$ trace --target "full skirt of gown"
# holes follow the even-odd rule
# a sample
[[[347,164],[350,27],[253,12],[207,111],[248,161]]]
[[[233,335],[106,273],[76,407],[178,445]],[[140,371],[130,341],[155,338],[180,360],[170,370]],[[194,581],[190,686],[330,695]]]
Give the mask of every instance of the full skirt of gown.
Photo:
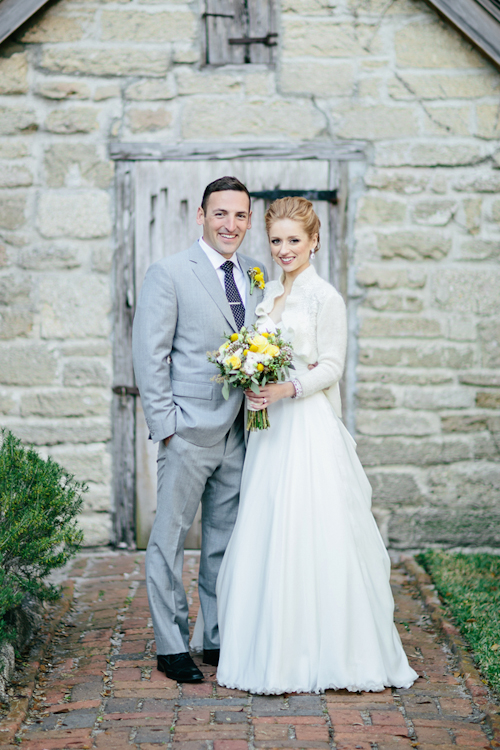
[[[319,692],[329,688],[356,691],[382,691],[386,686],[409,687],[418,676],[410,667],[393,620],[394,604],[389,582],[390,560],[371,511],[371,488],[356,453],[354,441],[321,391],[305,399],[283,399],[269,407],[270,429],[250,433],[242,479],[238,518],[216,582],[221,649],[217,678],[220,685],[263,694],[278,694],[286,692]],[[298,378],[305,363],[296,363]]]

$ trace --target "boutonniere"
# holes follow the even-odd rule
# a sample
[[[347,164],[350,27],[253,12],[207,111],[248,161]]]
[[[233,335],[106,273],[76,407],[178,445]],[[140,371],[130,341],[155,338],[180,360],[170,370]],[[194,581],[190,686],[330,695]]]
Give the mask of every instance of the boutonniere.
[[[254,267],[247,270],[250,280],[250,294],[252,294],[255,286],[257,286],[261,289],[264,289],[265,287],[264,275],[259,267]]]

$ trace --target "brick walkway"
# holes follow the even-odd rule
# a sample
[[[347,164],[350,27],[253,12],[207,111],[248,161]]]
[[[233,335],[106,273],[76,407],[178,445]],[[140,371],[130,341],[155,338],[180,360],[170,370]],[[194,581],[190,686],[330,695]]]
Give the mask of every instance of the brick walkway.
[[[393,573],[398,627],[410,661],[421,677],[411,689],[359,694],[328,691],[323,695],[254,696],[217,686],[214,668],[202,666],[205,683],[180,686],[155,670],[154,644],[145,588],[143,553],[111,553],[78,558],[69,576],[75,580],[75,606],[58,632],[38,683],[33,710],[18,736],[23,750],[51,750],[57,748],[101,748],[105,750],[158,750],[163,743],[175,750],[241,750],[257,748],[336,748],[340,750],[399,750],[414,747],[424,750],[443,750],[453,745],[468,749],[500,746],[489,741],[480,713],[456,668],[453,658],[439,641],[404,569],[396,568]],[[198,557],[191,555],[186,558],[184,581],[190,602],[193,623],[198,604],[196,578]]]

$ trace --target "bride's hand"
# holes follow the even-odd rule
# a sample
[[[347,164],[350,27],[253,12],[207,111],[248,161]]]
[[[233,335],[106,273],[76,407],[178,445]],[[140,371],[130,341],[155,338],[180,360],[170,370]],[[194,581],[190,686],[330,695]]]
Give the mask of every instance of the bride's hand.
[[[261,410],[268,407],[283,398],[291,397],[295,395],[295,388],[291,382],[286,382],[282,383],[272,383],[260,388],[260,391],[258,395],[249,389],[244,392],[247,397],[253,410]]]

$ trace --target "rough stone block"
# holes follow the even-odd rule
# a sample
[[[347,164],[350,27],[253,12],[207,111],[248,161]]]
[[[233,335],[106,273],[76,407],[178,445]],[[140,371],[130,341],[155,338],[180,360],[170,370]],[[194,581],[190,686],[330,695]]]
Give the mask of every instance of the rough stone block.
[[[395,410],[378,411],[358,410],[356,428],[362,435],[383,436],[399,435],[418,436],[424,436],[439,432],[440,426],[439,415],[429,412],[421,412],[417,414],[411,411]]]
[[[481,225],[482,205],[483,201],[482,198],[472,198],[463,200],[459,212],[459,223],[465,224],[469,233],[475,235],[480,231]]]
[[[19,229],[25,222],[25,214],[27,195],[24,191],[20,191],[0,190],[0,227],[10,230]]]
[[[307,140],[318,136],[326,126],[325,118],[315,107],[312,102],[295,99],[291,101],[283,100],[255,100],[237,104],[232,100],[218,100],[216,108],[211,98],[198,98],[187,102],[184,108],[182,122],[182,133],[184,138],[197,138],[206,139],[214,136],[225,138],[247,136],[262,137],[264,132],[268,138],[285,137]]]
[[[72,192],[59,192],[51,191],[42,194],[39,203],[37,224],[41,234],[46,237],[55,237],[64,236],[88,239],[108,236],[111,232],[110,199],[107,193],[97,190],[84,190]]]
[[[474,318],[469,315],[463,315],[456,313],[451,313],[444,322],[445,332],[446,338],[457,341],[475,341],[477,337],[476,323]]]
[[[500,392],[488,391],[478,391],[476,395],[476,406],[480,408],[495,409],[500,409]]]
[[[406,217],[406,203],[403,201],[368,195],[361,200],[358,205],[358,222],[371,224],[400,223],[404,221]]]
[[[7,139],[4,141],[0,141],[0,158],[5,159],[17,159],[29,155],[28,147],[26,142],[22,140],[15,140]]]
[[[109,544],[111,537],[111,521],[108,513],[82,513],[78,518],[78,526],[84,531],[84,546],[100,546]]]
[[[373,105],[365,106],[352,103],[335,108],[332,114],[339,123],[335,128],[336,135],[345,138],[375,139],[398,138],[403,131],[406,137],[418,135],[419,131],[418,116],[417,110],[410,106],[397,106]]]
[[[476,106],[477,128],[477,135],[480,137],[490,139],[500,139],[500,124],[498,120],[498,106],[494,104],[479,104]]]
[[[96,146],[84,143],[57,143],[48,148],[45,154],[44,163],[48,187],[73,187],[95,186],[103,189],[109,187],[112,181],[114,173],[114,163],[109,161],[103,161],[98,155]]]
[[[442,416],[441,419],[442,430],[446,433],[457,432],[463,433],[480,432],[488,429],[488,417],[482,414],[459,414],[457,415]]]
[[[496,371],[486,371],[474,371],[459,375],[459,382],[464,384],[491,387],[500,387],[500,372]]]
[[[179,67],[176,71],[176,81],[179,95],[214,94],[229,94],[240,93],[242,90],[243,78],[240,72],[224,73],[213,70],[197,71],[189,67]]]
[[[53,459],[59,463],[79,481],[99,483],[106,483],[110,481],[111,477],[111,466],[110,455],[105,446],[101,445],[88,445],[86,446],[81,446],[75,449],[74,446],[68,447],[55,447],[50,450],[50,454]]]
[[[25,107],[0,107],[0,136],[11,135],[28,134],[36,131],[38,127],[36,112]]]
[[[108,484],[97,486],[93,484],[88,485],[89,489],[85,495],[82,510],[84,513],[91,512],[99,513],[112,511],[112,504],[110,494],[109,481],[108,479]],[[81,480],[87,482],[92,480],[82,479]]]
[[[26,444],[49,446],[61,444],[72,444],[101,443],[109,441],[111,437],[111,427],[110,420],[98,417],[79,419],[67,417],[59,420],[39,419],[32,418],[28,420],[19,421],[11,419],[7,426]]]
[[[411,409],[437,410],[442,409],[456,409],[473,407],[474,403],[474,393],[469,389],[458,386],[452,387],[448,385],[443,387],[430,387],[410,386],[405,388],[402,400],[402,406]]]
[[[191,12],[182,10],[152,12],[124,10],[106,10],[102,12],[101,22],[102,28],[102,37],[103,41],[144,42],[148,43],[155,42],[170,42],[182,39],[190,40],[195,34],[195,17]]]
[[[5,385],[29,386],[50,385],[55,381],[57,362],[53,352],[48,350],[46,346],[33,342],[17,342],[13,344],[0,346],[0,382]]]
[[[371,167],[367,172],[364,179],[366,186],[398,193],[413,194],[422,192],[429,183],[429,175],[426,173],[423,174],[419,171],[393,170],[388,170],[378,169]]]
[[[484,315],[496,314],[500,313],[500,296],[497,292],[500,288],[500,270],[492,269],[486,270],[465,270],[448,268],[450,269],[443,269],[433,278],[432,283],[433,296],[439,308],[450,312],[455,311],[462,314],[469,312]]]
[[[409,369],[397,369],[393,367],[386,369],[385,368],[379,369],[363,366],[358,367],[358,382],[362,382],[403,385],[442,385],[452,383],[454,379],[449,373],[438,370],[435,371],[431,370],[417,371]]]
[[[247,72],[245,76],[245,92],[247,96],[267,96],[275,93],[275,76],[273,72],[269,71],[258,71],[254,72]]]
[[[132,132],[142,132],[162,130],[166,129],[171,125],[173,118],[172,113],[163,108],[149,109],[134,109],[129,109],[128,117],[130,128]]]
[[[89,16],[81,14],[77,15],[66,16],[62,14],[56,5],[47,10],[40,16],[35,16],[35,20],[28,24],[27,28],[23,26],[23,32],[18,39],[24,43],[51,43],[79,41],[84,35],[84,23],[89,20]]]
[[[110,85],[98,87],[95,91],[94,96],[94,101],[100,101],[112,98],[120,98],[121,94],[121,90],[119,86],[115,84],[108,84]]]
[[[386,345],[382,344],[375,346],[362,343],[360,347],[359,358],[361,364],[372,366],[423,368],[440,368],[465,369],[474,365],[474,350],[471,346],[461,345],[446,345],[435,343],[422,342],[418,346]]]
[[[500,241],[491,241],[476,239],[471,240],[466,240],[461,243],[459,257],[463,260],[482,260],[493,259],[497,260],[500,256]]]
[[[418,312],[422,311],[424,304],[422,299],[414,295],[402,294],[390,294],[386,292],[378,292],[374,290],[369,290],[363,302],[363,306],[372,308],[379,311],[398,312]]]
[[[398,77],[389,81],[388,88],[390,95],[396,99],[410,99],[416,97],[423,99],[473,99],[488,96],[498,96],[498,85],[496,76],[488,73],[477,73],[463,74],[453,71],[449,73],[427,73],[423,74],[417,73],[399,72]]]
[[[452,506],[469,506],[475,508],[493,508],[498,507],[498,500],[500,489],[500,465],[486,462],[479,464],[475,462],[467,462],[444,466],[437,466],[431,469],[429,476],[429,487],[432,497],[441,504],[445,503]]]
[[[26,417],[31,416],[40,416],[52,418],[69,417],[83,417],[107,414],[110,408],[110,395],[97,390],[68,389],[50,391],[24,394],[21,398],[21,415]]]
[[[480,171],[476,170],[471,176],[466,174],[455,181],[452,187],[457,191],[461,191],[475,193],[496,193],[500,192],[500,174],[493,172],[488,169],[484,169]]]
[[[468,547],[475,547],[486,546],[497,547],[500,543],[500,514],[490,509],[486,515],[483,509],[475,511],[470,509],[454,509],[446,507],[445,509],[431,508],[420,508],[416,511],[400,511],[391,516],[388,533],[390,546],[399,549],[417,548],[424,549],[430,546],[449,547],[463,546]]]
[[[15,187],[26,187],[32,185],[33,181],[33,174],[27,167],[16,164],[5,162],[0,164],[0,187],[6,187],[10,188]]]
[[[425,466],[469,460],[474,458],[469,437],[448,436],[444,438],[438,436],[431,438],[378,437],[360,436],[357,441],[357,448],[360,459],[364,466],[395,465],[406,465]]]
[[[23,94],[28,92],[29,88],[27,75],[28,73],[28,58],[25,52],[13,53],[10,57],[4,57],[0,58],[0,94]]]
[[[377,34],[372,25],[359,23],[355,28],[353,24],[341,24],[330,18],[312,19],[289,19],[285,17],[283,40],[283,54],[284,58],[305,56],[309,57],[348,58],[355,56],[361,56],[366,57],[369,53],[365,46],[370,40],[372,53],[380,48],[381,44]]]
[[[366,265],[359,270],[356,278],[357,282],[365,286],[376,286],[382,289],[392,289],[402,287],[408,287],[412,289],[420,289],[425,287],[427,278],[426,273],[417,267],[411,267],[407,269],[390,269],[379,265],[373,266]]]
[[[396,317],[388,316],[384,317],[374,316],[364,316],[361,323],[360,336],[368,338],[375,337],[404,337],[435,338],[441,336],[441,328],[438,320],[419,317]]]
[[[418,202],[415,206],[413,212],[414,221],[418,224],[422,224],[432,226],[446,226],[451,220],[457,209],[457,202],[443,199],[435,199],[431,201],[427,200]]]
[[[170,55],[168,50],[144,49],[128,48],[121,45],[110,49],[69,47],[61,48],[46,48],[42,49],[41,67],[50,71],[70,74],[75,73],[83,75],[104,76],[147,76],[160,77],[165,75],[169,67]]]
[[[291,61],[282,67],[280,78],[280,87],[282,92],[296,94],[300,93],[309,94],[324,98],[349,95],[352,93],[354,84],[354,67],[350,63],[326,62],[321,61],[309,62],[299,62],[295,63]]]
[[[7,392],[0,392],[0,414],[7,415],[13,413],[17,410],[17,406],[16,402],[12,396]]]
[[[335,0],[313,0],[282,0],[281,8],[283,13],[313,15],[317,15],[324,16],[326,12],[332,12],[335,6]]]
[[[13,305],[28,302],[31,295],[32,287],[31,279],[25,274],[16,274],[13,273],[0,276],[0,305]]]
[[[81,387],[98,386],[109,387],[111,383],[111,378],[110,373],[104,364],[91,358],[72,359],[64,364],[63,379],[64,385],[69,386],[77,386]]]
[[[437,166],[450,167],[474,165],[484,160],[486,154],[484,146],[477,144],[458,144],[451,146],[440,143],[427,142],[416,145],[410,148],[408,157],[402,159],[401,164],[404,165],[408,164],[413,166],[422,167],[433,167]],[[393,162],[389,162],[388,166],[391,166]]]
[[[26,269],[39,271],[76,268],[81,265],[77,248],[65,245],[61,246],[49,245],[51,246],[40,246],[24,248],[19,252],[18,258],[18,262],[21,267]]]
[[[411,232],[396,232],[389,234],[377,233],[377,245],[382,258],[391,259],[395,257],[402,257],[408,260],[413,260],[430,259],[439,260],[446,256],[451,250],[452,242],[450,238],[445,235],[439,234],[432,232],[415,231]]]
[[[357,388],[356,397],[357,403],[360,408],[367,409],[382,409],[391,408],[396,405],[396,399],[395,395],[391,389],[387,387],[377,386],[371,387],[361,386]]]
[[[60,109],[52,111],[46,119],[45,125],[47,130],[51,132],[63,134],[76,133],[88,133],[98,128],[97,115],[98,111],[90,107],[73,107],[69,109]]]
[[[486,61],[462,36],[459,32],[443,22],[437,23],[424,23],[416,22],[405,25],[395,33],[396,62],[399,67],[420,68],[486,68]]]
[[[41,333],[43,338],[82,338],[87,336],[108,337],[110,330],[109,314],[111,309],[110,290],[108,280],[94,275],[84,274],[73,274],[69,276],[63,274],[55,275],[46,274],[40,284],[41,322]]]
[[[33,310],[21,305],[15,305],[9,308],[0,307],[0,339],[6,340],[28,335],[33,328],[34,318]]]
[[[107,242],[106,244],[94,246],[92,250],[91,259],[91,266],[92,270],[101,273],[110,274],[112,269],[113,249],[111,243]]]
[[[80,81],[71,81],[46,79],[39,84],[37,91],[39,95],[52,100],[78,99],[86,99],[90,98],[90,89],[86,84]]]
[[[472,135],[473,124],[471,107],[467,105],[444,106],[427,104],[426,109],[426,116],[424,122],[424,132],[427,134],[449,136],[453,135],[464,136]]]
[[[131,100],[143,101],[168,100],[175,98],[176,94],[175,83],[172,76],[164,80],[147,80],[138,82],[131,85],[125,90],[125,98]]]
[[[372,470],[367,472],[367,475],[373,490],[372,499],[373,503],[377,505],[420,505],[425,499],[420,489],[413,473],[406,471],[380,471],[376,472]]]

